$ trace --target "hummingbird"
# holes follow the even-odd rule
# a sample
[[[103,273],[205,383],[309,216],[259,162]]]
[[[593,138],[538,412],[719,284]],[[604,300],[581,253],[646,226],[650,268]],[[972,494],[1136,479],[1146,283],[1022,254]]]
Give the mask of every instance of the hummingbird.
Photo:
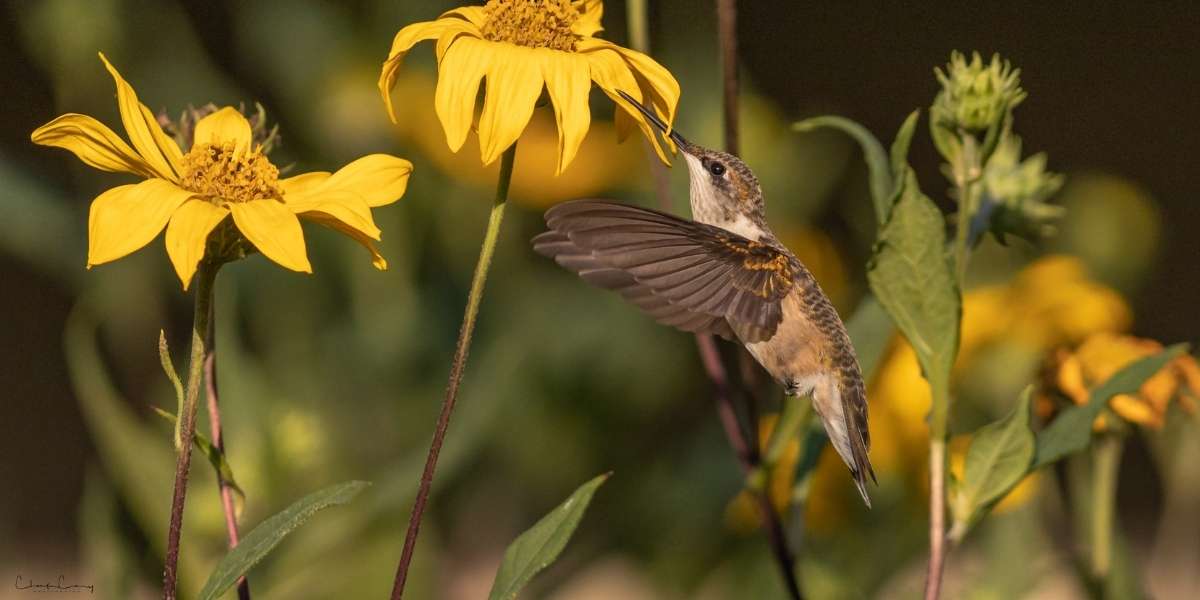
[[[763,192],[755,175],[739,157],[691,143],[634,98],[622,91],[618,92],[681,150],[689,171],[692,221],[661,211],[604,200],[576,200],[553,206],[544,215],[549,230],[533,238],[534,249],[593,285],[615,291],[660,323],[688,332],[714,334],[741,344],[790,396],[808,396],[832,444],[848,468],[865,504],[870,507],[866,478],[876,479],[869,460],[868,406],[861,371],[845,325],[810,271],[782,244],[766,222]]]

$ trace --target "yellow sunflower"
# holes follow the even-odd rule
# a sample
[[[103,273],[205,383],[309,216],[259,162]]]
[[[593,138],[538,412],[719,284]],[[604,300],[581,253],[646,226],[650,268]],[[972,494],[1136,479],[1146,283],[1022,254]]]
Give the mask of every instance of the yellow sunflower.
[[[146,178],[141,183],[118,186],[102,193],[91,204],[88,228],[88,268],[124,257],[148,244],[165,228],[165,244],[171,261],[186,290],[205,252],[210,234],[229,217],[233,228],[267,258],[293,271],[311,272],[299,218],[321,223],[348,235],[369,249],[376,267],[385,270],[386,263],[372,242],[380,240],[380,231],[372,219],[371,208],[392,203],[404,194],[412,166],[408,161],[384,154],[361,157],[334,173],[312,172],[280,180],[279,171],[253,141],[249,121],[233,107],[220,108],[196,123],[192,145],[186,153],[162,130],[153,114],[138,99],[135,92],[101,53],[100,57],[115,81],[121,118],[133,148],[94,117],[66,113],[31,133],[33,143],[67,149],[88,165],[106,171],[129,173]]]
[[[618,95],[618,89],[653,107],[664,121],[672,124],[680,93],[679,85],[666,69],[646,55],[591,36],[601,31],[602,1],[594,0],[489,0],[485,6],[462,7],[446,12],[436,20],[409,25],[397,33],[380,76],[379,87],[391,118],[396,120],[391,93],[405,53],[418,42],[435,39],[439,74],[435,97],[436,111],[444,129],[448,146],[456,152],[463,146],[473,123],[479,88],[484,77],[488,81],[478,131],[483,164],[490,164],[516,141],[529,122],[544,87],[554,107],[559,136],[557,173],[561,173],[574,157],[590,126],[589,92],[593,81],[622,109],[616,112],[618,139],[625,140],[636,123],[665,163],[668,159],[656,136],[655,130],[634,107]]]

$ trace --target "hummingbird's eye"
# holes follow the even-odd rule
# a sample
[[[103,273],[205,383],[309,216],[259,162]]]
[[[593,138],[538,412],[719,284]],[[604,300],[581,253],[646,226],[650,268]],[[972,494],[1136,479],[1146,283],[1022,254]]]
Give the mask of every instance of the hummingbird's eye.
[[[722,163],[714,161],[708,165],[708,171],[713,175],[719,177],[724,175],[726,171],[726,167]]]

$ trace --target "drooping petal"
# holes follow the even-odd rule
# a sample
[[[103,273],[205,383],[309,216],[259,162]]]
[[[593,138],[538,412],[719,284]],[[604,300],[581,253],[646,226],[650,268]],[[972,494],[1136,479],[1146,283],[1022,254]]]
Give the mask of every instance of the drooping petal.
[[[238,110],[227,106],[202,118],[195,126],[194,135],[194,145],[208,143],[218,146],[228,143],[234,143],[234,154],[241,157],[250,147],[252,143],[252,129],[248,121]]]
[[[92,167],[106,171],[130,173],[147,178],[157,177],[156,172],[125,142],[113,131],[92,117],[79,114],[64,114],[34,131],[30,139],[37,144],[62,148],[74,153],[80,160]]]
[[[384,62],[378,82],[378,86],[385,104],[389,116],[393,122],[397,121],[391,94],[391,90],[394,85],[405,54],[412,46],[421,41],[439,38],[449,30],[461,30],[465,24],[474,27],[469,22],[459,18],[447,18],[428,22],[414,23],[403,28],[395,35],[389,54],[388,59]]]
[[[372,263],[375,268],[382,271],[387,269],[388,263],[378,250],[374,242],[379,238],[369,237],[360,230],[348,225],[342,220],[321,212],[309,212],[301,215],[305,220],[314,222],[328,227],[350,237],[365,247],[370,253],[372,257]]]
[[[449,48],[439,63],[439,74],[435,94],[435,110],[445,132],[448,147],[454,152],[460,150],[465,141],[471,125],[481,80],[492,62],[500,60],[492,54],[503,47],[498,44],[464,36]]]
[[[680,87],[677,81],[666,68],[645,54],[615,45],[611,46],[618,51],[629,65],[633,73],[644,89],[650,92],[647,104],[651,104],[668,126],[673,126],[676,108],[680,97]]]
[[[149,179],[138,184],[118,186],[103,193],[92,202],[89,214],[89,245],[87,267],[91,267],[121,258],[143,247],[162,231],[177,208],[194,195],[163,179]]]
[[[580,17],[571,26],[572,32],[585,38],[590,37],[603,30],[601,24],[603,9],[603,4],[601,0],[580,0],[574,3],[575,8],[580,12]]]
[[[228,204],[237,227],[243,234],[266,257],[284,267],[295,271],[311,273],[311,266],[307,258],[305,240],[297,217],[284,203],[271,199],[263,199]]]
[[[336,190],[331,192],[309,196],[298,202],[287,201],[286,205],[293,213],[308,218],[313,212],[333,218],[358,231],[375,241],[380,239],[381,231],[375,223],[370,208],[357,193],[345,190]]]
[[[182,153],[176,143],[163,132],[156,119],[149,109],[140,103],[132,86],[126,82],[101,52],[100,58],[113,78],[117,89],[118,103],[123,124],[133,146],[147,163],[154,169],[157,176],[172,181],[178,181]]]
[[[284,180],[285,200],[289,205],[305,202],[331,193],[348,192],[360,198],[369,207],[383,206],[396,201],[404,194],[412,167],[409,161],[385,154],[373,154],[355,160],[331,175],[326,174],[323,178],[309,175],[309,179],[296,182],[297,177]]]
[[[169,258],[186,291],[201,260],[205,254],[207,238],[212,231],[230,213],[229,209],[221,207],[199,198],[195,198],[186,202],[174,212],[166,229],[165,244]]]
[[[558,131],[559,149],[556,175],[561,173],[574,158],[588,130],[590,123],[590,110],[588,100],[591,84],[590,69],[586,58],[571,53],[550,51],[545,54],[542,70],[548,92],[554,106]]]
[[[483,165],[489,165],[517,140],[529,122],[544,84],[541,68],[545,55],[554,50],[525,48],[506,44],[492,44],[496,56],[490,62],[488,70],[486,94],[479,124],[480,145]]]
[[[618,90],[626,92],[637,101],[644,102],[641,88],[619,53],[606,47],[583,53],[590,63],[592,80],[615,102],[618,108],[615,119],[619,140],[628,135],[630,122],[636,123],[654,148],[661,161],[669,165],[669,159],[659,143],[656,129],[647,122],[640,112],[617,93]]]

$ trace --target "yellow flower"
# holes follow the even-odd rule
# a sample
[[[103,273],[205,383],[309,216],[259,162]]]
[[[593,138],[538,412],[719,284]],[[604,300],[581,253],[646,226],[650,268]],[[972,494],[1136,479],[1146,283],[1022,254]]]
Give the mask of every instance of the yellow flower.
[[[1152,340],[1108,333],[1097,333],[1086,340],[1073,352],[1063,349],[1057,354],[1052,375],[1054,386],[1076,404],[1086,404],[1092,389],[1132,362],[1163,350],[1162,344]],[[1178,398],[1185,409],[1195,411],[1195,398],[1200,395],[1200,367],[1194,357],[1185,355],[1176,358],[1143,383],[1136,393],[1115,395],[1108,403],[1112,411],[1128,421],[1154,429],[1160,429],[1163,425],[1168,406],[1172,399]],[[1098,430],[1105,430],[1109,428],[1104,415],[1100,415],[1093,426]]]
[[[619,96],[619,90],[653,107],[666,122],[672,124],[680,92],[678,83],[664,67],[645,55],[591,36],[601,30],[602,1],[598,0],[489,0],[485,6],[460,7],[444,13],[437,20],[409,25],[398,32],[380,76],[379,87],[391,118],[397,120],[391,93],[404,56],[417,42],[436,39],[439,76],[434,101],[450,149],[456,152],[464,145],[473,121],[481,81],[486,77],[486,91],[478,127],[482,161],[489,165],[516,141],[528,124],[544,87],[554,107],[558,131],[558,157],[556,173],[561,173],[573,159],[590,126],[589,92],[593,81],[623,110],[617,111],[616,122],[619,139],[625,139],[637,123],[665,163],[668,159],[657,139],[656,131],[634,107]]]
[[[372,219],[371,208],[392,203],[404,194],[411,168],[410,162],[384,154],[364,156],[334,173],[312,172],[280,180],[277,169],[253,142],[250,124],[234,107],[224,107],[196,122],[192,146],[186,153],[163,131],[149,109],[140,103],[135,92],[101,53],[99,56],[115,81],[121,118],[133,148],[109,128],[87,115],[65,114],[32,132],[33,143],[67,149],[88,165],[105,171],[129,173],[145,178],[141,183],[118,186],[99,195],[92,203],[89,216],[87,268],[124,257],[148,244],[165,228],[165,243],[171,262],[186,289],[206,251],[211,233],[224,223],[272,261],[295,271],[312,272],[298,217],[329,226],[355,239],[371,252],[374,266],[384,270],[386,263],[373,244],[380,239],[380,231]]]

